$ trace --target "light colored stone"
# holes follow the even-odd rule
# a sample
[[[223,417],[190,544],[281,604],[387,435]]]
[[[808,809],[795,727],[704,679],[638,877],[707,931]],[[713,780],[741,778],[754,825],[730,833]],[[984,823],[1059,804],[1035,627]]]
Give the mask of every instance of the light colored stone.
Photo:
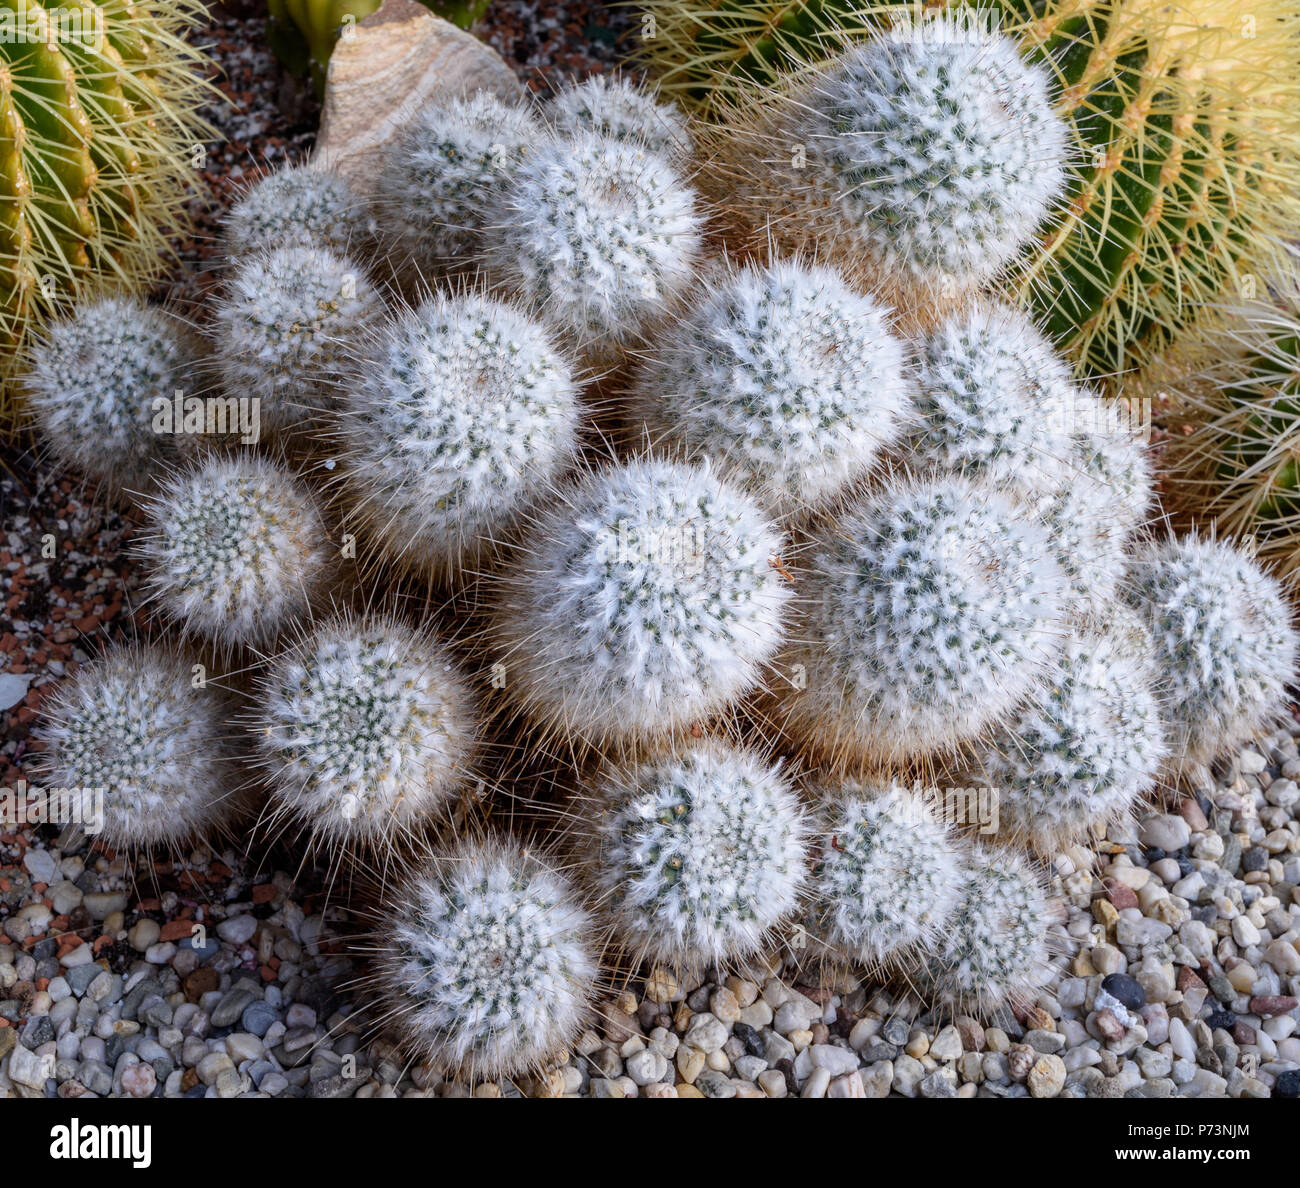
[[[378,10],[357,23],[336,45],[331,56],[313,164],[339,171],[362,196],[371,190],[386,145],[408,124],[413,114],[428,103],[487,90],[506,100],[522,98],[523,88],[506,62],[481,40],[434,15],[415,0],[385,0]]]

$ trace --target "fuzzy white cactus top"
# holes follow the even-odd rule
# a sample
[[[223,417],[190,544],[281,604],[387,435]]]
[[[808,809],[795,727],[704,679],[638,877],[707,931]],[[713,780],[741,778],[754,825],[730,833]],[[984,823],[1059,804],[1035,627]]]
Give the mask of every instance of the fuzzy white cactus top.
[[[697,968],[758,952],[772,929],[793,915],[807,874],[808,829],[799,799],[778,766],[751,752],[710,740],[622,769],[608,768],[591,803],[580,808],[593,822],[585,853],[597,898],[619,940],[634,958],[668,961],[678,968]]]
[[[800,641],[785,653],[780,667],[787,677],[797,670],[803,681],[783,683],[780,703],[790,725],[830,758],[894,760],[946,752],[1000,720],[1038,687],[1060,642],[1064,586],[1043,528],[997,491],[959,476],[896,481],[822,534],[807,563],[803,620],[791,632]]]
[[[498,579],[494,610],[495,632],[506,671],[506,688],[537,720],[584,740],[653,739],[701,720],[758,683],[780,640],[789,587],[775,566],[783,540],[751,499],[718,479],[707,467],[642,460],[591,475],[572,488],[528,530],[529,550]]]
[[[290,245],[251,255],[236,261],[226,289],[216,301],[212,333],[224,391],[244,399],[258,398],[262,431],[268,435],[297,430],[310,431],[314,418],[333,408],[338,375],[359,342],[384,313],[383,299],[356,263],[322,247]]]
[[[580,419],[579,392],[568,363],[543,327],[512,306],[475,295],[451,296],[439,294],[393,322],[363,351],[341,410],[340,432],[347,496],[389,554],[424,572],[440,575],[475,557],[485,544],[504,535],[522,510],[546,496],[574,455]]]
[[[466,842],[418,867],[398,893],[378,934],[377,968],[389,1019],[414,1057],[480,1080],[509,1076],[535,1068],[574,1041],[589,1018],[596,964],[588,949],[589,921],[564,879],[537,858],[504,841]]]
[[[675,158],[685,158],[691,150],[691,139],[686,119],[674,103],[659,101],[655,96],[621,77],[596,75],[558,91],[546,110],[553,126],[563,134],[588,132],[639,145],[651,151]]]
[[[829,797],[818,819],[819,862],[814,869],[811,891],[812,908],[810,930],[814,939],[856,961],[870,966],[888,960],[899,962],[913,958],[917,950],[934,942],[956,908],[963,873],[961,856],[952,834],[938,821],[922,796],[894,784],[875,786],[850,781],[822,791]]]
[[[1073,460],[1072,438],[1068,422],[1073,387],[1069,371],[1048,342],[1022,313],[1004,305],[982,304],[948,318],[921,342],[916,358],[916,409],[919,426],[907,456],[918,469],[927,465],[985,478],[1001,486],[1040,485],[1047,474],[1056,483]]]
[[[1136,616],[1125,608],[1111,606],[1109,621],[1077,628],[1066,643],[1052,678],[1038,697],[1024,705],[981,751],[980,775],[999,792],[1000,832],[1024,838],[1050,857],[1062,847],[1086,838],[1091,828],[1128,817],[1156,787],[1157,778],[1168,751],[1160,701],[1155,688],[1156,664],[1151,638]]]
[[[146,505],[148,530],[139,549],[148,567],[145,590],[169,618],[191,633],[226,648],[267,645],[314,606],[331,581],[330,565],[334,563],[323,521],[313,496],[282,467],[256,455],[212,456],[197,467],[169,479]]]
[[[1172,730],[1173,760],[1176,767],[1207,763],[1267,727],[1280,711],[1285,688],[1296,676],[1297,638],[1280,584],[1240,550],[1222,541],[1189,537],[1150,543],[1135,552],[1124,594],[1150,631],[1155,644],[1161,692],[1164,696]]]
[[[1048,944],[1049,908],[1039,877],[1027,861],[1011,850],[978,850],[967,857],[957,909],[917,974],[918,984],[955,1009],[988,1013],[1007,1003],[1027,1003],[1052,977],[1051,951]]]
[[[61,683],[44,707],[44,784],[47,790],[68,789],[81,793],[102,793],[102,840],[116,848],[176,847],[226,827],[238,810],[240,800],[232,794],[232,757],[225,741],[227,705],[216,686],[196,687],[190,662],[178,654],[150,644],[111,646],[104,655]]]
[[[714,280],[650,355],[635,384],[632,407],[656,441],[679,444],[692,454],[709,458],[751,488],[774,514],[784,515],[827,500],[870,471],[883,451],[899,437],[908,396],[902,345],[890,332],[890,314],[870,297],[855,294],[833,270],[783,260],[763,267],[749,266]]]
[[[327,844],[375,845],[412,829],[439,810],[466,777],[475,746],[476,716],[468,684],[451,656],[435,640],[391,617],[343,617],[322,624],[275,660],[261,681],[261,699],[251,722],[259,756],[272,786],[270,813],[276,820],[287,813],[294,824]]]
[[[421,107],[389,149],[376,181],[376,205],[382,213],[384,227],[399,236],[399,250],[409,251],[419,265],[436,269],[478,253],[484,213],[494,193],[503,186],[545,133],[529,108],[501,100],[482,90],[467,98],[455,98]]]
[[[590,133],[542,141],[516,170],[487,231],[488,263],[493,274],[509,291],[534,304],[580,348],[596,356],[639,341],[652,322],[663,317],[683,295],[692,278],[701,244],[701,224],[695,193],[666,158],[633,144]]]
[[[233,258],[281,247],[321,247],[342,255],[364,244],[376,230],[363,202],[341,175],[308,165],[283,167],[258,180],[231,208],[225,223],[225,247]]]
[[[42,432],[44,443],[60,465],[74,467],[105,487],[115,497],[149,490],[167,464],[175,461],[174,438],[154,433],[155,400],[171,402],[177,389],[193,392],[201,353],[200,343],[181,319],[132,297],[108,296],[81,305],[67,317],[51,323],[29,351],[21,381],[29,405]]]
[[[981,34],[947,18],[893,29],[849,50],[823,70],[791,106],[789,134],[807,147],[808,167],[792,176],[818,192],[841,236],[878,261],[881,269],[906,275],[925,285],[963,290],[992,278],[1034,232],[1065,185],[1067,127],[1053,110],[1047,71],[1023,61],[1013,41],[999,34]]]

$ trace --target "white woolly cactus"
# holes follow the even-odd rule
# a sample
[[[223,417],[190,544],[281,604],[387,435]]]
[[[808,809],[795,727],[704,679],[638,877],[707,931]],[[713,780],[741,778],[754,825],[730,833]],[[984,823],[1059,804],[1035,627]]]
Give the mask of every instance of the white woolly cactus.
[[[666,158],[633,144],[591,134],[579,134],[570,139],[547,139],[517,169],[496,210],[486,237],[489,270],[507,290],[534,304],[581,349],[598,358],[635,342],[681,298],[692,278],[701,243],[701,219],[696,209],[696,195]]]
[[[602,775],[592,803],[580,806],[587,834],[581,855],[601,908],[618,940],[634,958],[666,962],[678,969],[696,969],[758,952],[772,930],[795,914],[807,873],[809,831],[800,801],[778,766],[751,752],[712,739],[624,767],[609,766]]]
[[[565,879],[534,855],[503,840],[464,841],[413,870],[396,893],[379,928],[373,966],[384,1015],[414,1059],[432,1063],[443,1071],[486,1080],[526,1072],[557,1056],[576,1039],[590,1017],[596,965],[589,948],[589,918],[576,901]]]
[[[1057,481],[1074,456],[1067,419],[1073,406],[1071,374],[1049,343],[1021,312],[1000,304],[979,304],[952,316],[923,338],[917,353],[915,403],[919,426],[906,454],[916,468],[928,466],[985,478],[998,485],[1039,484],[1047,473]]]
[[[332,561],[325,526],[313,497],[285,468],[255,455],[211,457],[195,468],[170,478],[146,504],[147,528],[139,550],[149,569],[145,585],[149,597],[182,629],[223,647],[265,646],[320,602],[331,582],[330,567]]]
[[[958,897],[958,908],[912,978],[923,992],[956,1010],[989,1013],[1004,1005],[1028,1003],[1053,976],[1048,936],[1050,909],[1040,881],[1030,864],[1011,850],[976,850],[967,856]]]
[[[1153,473],[1149,453],[1140,436],[1119,416],[1112,425],[1107,423],[1108,416],[1117,407],[1090,394],[1099,423],[1075,434],[1076,466],[1111,493],[1111,501],[1107,519],[1111,530],[1126,546],[1136,531],[1146,525],[1155,498]]]
[[[1149,543],[1136,552],[1124,585],[1125,598],[1149,628],[1155,645],[1160,684],[1170,722],[1173,771],[1210,761],[1267,728],[1281,712],[1285,688],[1296,676],[1297,636],[1291,624],[1291,612],[1278,583],[1239,549],[1221,541],[1189,537]]]
[[[886,962],[906,964],[922,948],[933,944],[957,907],[963,872],[962,855],[951,833],[937,820],[924,798],[893,783],[883,787],[849,782],[822,791],[829,796],[818,824],[819,858],[812,875],[809,931],[813,940],[855,961],[871,966]]]
[[[686,119],[676,104],[662,101],[625,78],[595,75],[559,91],[550,102],[547,113],[554,128],[565,135],[588,132],[635,144],[670,157],[686,157],[691,150],[691,139]]]
[[[342,255],[359,246],[374,234],[375,227],[363,203],[343,176],[311,165],[284,167],[261,178],[232,206],[225,223],[225,248],[233,258],[283,247],[321,247]]]
[[[529,108],[502,101],[484,90],[472,96],[429,105],[419,110],[390,147],[376,181],[375,202],[385,227],[398,235],[399,243],[419,265],[437,269],[478,253],[484,214],[493,195],[506,184],[525,157],[543,137],[545,132]]]
[[[1026,703],[980,752],[977,774],[997,791],[1001,831],[1024,839],[1048,857],[1087,837],[1091,830],[1128,817],[1154,789],[1169,748],[1155,685],[1156,665],[1152,639],[1137,617],[1123,607],[1109,607],[1109,621],[1079,628],[1066,643],[1052,678],[1036,698]]]
[[[157,401],[171,405],[176,391],[192,384],[201,356],[201,344],[181,319],[130,296],[106,296],[82,305],[65,318],[47,325],[39,341],[28,350],[22,382],[27,402],[58,465],[77,468],[115,499],[149,490],[166,467],[177,459],[174,436],[154,432]]]
[[[1041,525],[1019,514],[1016,504],[996,491],[959,475],[897,481],[850,512],[817,539],[802,587],[804,619],[790,630],[797,643],[783,651],[774,709],[789,731],[825,758],[846,763],[904,760],[949,752],[994,725],[1040,687],[1062,632],[1063,580]]]
[[[345,616],[320,624],[272,662],[260,680],[260,701],[250,720],[260,763],[265,767],[271,789],[267,815],[273,821],[291,823],[329,849],[376,849],[411,831],[442,808],[465,778],[476,747],[477,716],[469,686],[450,654],[431,637],[390,616]]]
[[[790,204],[778,226],[819,235],[834,261],[861,262],[867,272],[954,296],[991,279],[1035,232],[1064,187],[1068,130],[1053,110],[1048,71],[1023,61],[1013,41],[999,34],[979,31],[957,17],[942,17],[919,24],[900,24],[849,50],[779,99],[765,149],[743,143],[741,169],[761,182],[772,169],[783,169],[783,186],[766,188]],[[806,153],[806,163],[787,169],[797,145]]]
[[[41,759],[47,786],[91,795],[102,790],[103,823],[93,821],[94,804],[82,803],[83,825],[113,848],[131,850],[165,846],[175,849],[187,842],[226,830],[241,808],[241,799],[232,793],[232,759],[225,738],[227,709],[223,694],[214,687],[195,686],[190,662],[177,653],[151,644],[118,644],[62,682],[42,709],[47,721],[40,735],[46,748]]]
[[[381,296],[355,263],[327,249],[310,246],[289,246],[254,254],[236,261],[225,292],[216,300],[213,334],[220,378],[226,392],[256,402],[261,430],[270,436],[310,430],[312,419],[334,407],[339,371],[385,310]]]
[[[548,493],[575,454],[581,414],[578,389],[568,362],[541,326],[512,306],[475,295],[449,296],[439,294],[393,322],[362,350],[338,418],[345,498],[387,555],[430,577],[443,578],[474,560],[488,542],[504,537],[523,511]]]
[[[670,330],[642,368],[632,394],[632,409],[656,440],[679,444],[691,453],[713,459],[734,478],[750,487],[774,514],[785,515],[829,499],[869,472],[900,432],[908,396],[902,345],[890,332],[890,314],[871,298],[853,293],[833,270],[792,262],[747,267],[717,279]]]
[[[496,579],[492,629],[505,670],[505,688],[534,720],[583,741],[651,740],[699,722],[757,684],[781,639],[782,614],[791,592],[777,568],[783,540],[750,498],[719,480],[707,467],[639,460],[589,476],[561,494],[558,505],[541,515],[529,532],[530,550]]]

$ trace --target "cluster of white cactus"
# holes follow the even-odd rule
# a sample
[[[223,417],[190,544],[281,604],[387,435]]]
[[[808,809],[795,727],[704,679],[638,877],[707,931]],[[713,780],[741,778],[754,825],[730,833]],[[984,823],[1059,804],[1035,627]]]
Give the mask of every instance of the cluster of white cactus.
[[[714,254],[691,176],[694,133],[678,113],[619,79],[579,85],[539,109],[480,95],[424,109],[388,152],[368,214],[337,178],[295,168],[261,181],[232,213],[227,239],[235,261],[210,334],[222,393],[260,399],[268,440],[171,463],[150,436],[142,409],[193,367],[182,324],[130,302],[90,306],[53,331],[27,382],[59,460],[143,491],[145,592],[170,624],[257,676],[234,729],[179,656],[123,647],[76,675],[52,703],[45,751],[59,780],[107,786],[114,844],[171,842],[232,820],[228,752],[242,754],[266,824],[292,826],[308,849],[378,854],[395,864],[372,954],[383,1007],[412,1056],[475,1077],[512,1076],[558,1057],[589,1019],[604,936],[625,956],[694,968],[750,959],[781,937],[907,980],[939,1002],[982,1011],[1031,997],[1051,975],[1049,888],[1022,846],[1047,859],[1270,723],[1294,674],[1297,643],[1279,587],[1240,549],[1215,541],[1155,539],[1151,463],[1135,438],[1091,423],[1102,410],[1024,316],[969,291],[1004,266],[1036,230],[1062,183],[1066,151],[1041,68],[1024,64],[1007,40],[934,37],[930,24],[854,48],[737,135],[755,151],[736,182],[739,214],[769,209],[772,235]],[[580,876],[570,884],[545,849],[466,826],[467,784],[493,747],[561,766],[571,792],[553,837]],[[988,848],[974,848],[939,811],[956,780],[977,782],[996,798],[1003,826]],[[792,180],[754,148],[756,135],[795,136],[808,159]],[[351,610],[357,562],[369,609],[414,591],[401,613]],[[922,310],[889,308],[900,288],[937,297]],[[391,307],[379,297],[379,275],[403,290]]]

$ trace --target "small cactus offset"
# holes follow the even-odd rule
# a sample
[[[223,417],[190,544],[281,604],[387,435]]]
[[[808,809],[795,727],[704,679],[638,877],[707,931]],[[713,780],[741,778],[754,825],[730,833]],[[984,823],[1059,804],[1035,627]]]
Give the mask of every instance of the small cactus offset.
[[[129,296],[106,296],[78,307],[71,315],[50,323],[30,349],[21,381],[28,405],[57,464],[78,469],[114,501],[126,501],[132,494],[147,493],[179,458],[176,436],[155,432],[157,401],[171,406],[176,391],[190,385],[202,359],[202,345],[186,324],[177,317]]]
[[[439,294],[388,324],[360,348],[337,420],[344,501],[387,558],[437,582],[474,565],[494,543],[504,541],[523,515],[543,501],[574,459],[581,416],[578,387],[570,365],[543,327],[512,306],[476,295],[450,296]]]
[[[103,820],[90,829],[112,848],[129,851],[163,846],[175,851],[185,844],[227,832],[244,806],[236,790],[234,755],[230,742],[224,693],[197,680],[191,662],[177,652],[153,644],[115,644],[64,682],[44,706],[42,769],[49,787],[102,796]]]
[[[975,850],[965,856],[958,893],[958,907],[934,944],[911,975],[924,993],[956,1010],[989,1013],[1004,1005],[1028,1005],[1053,975],[1052,952],[1048,934],[1051,909],[1038,874],[1026,860],[1010,850]]]
[[[1157,787],[1158,778],[1169,751],[1156,681],[1158,668],[1150,635],[1132,611],[1111,607],[1109,622],[1077,629],[1066,643],[1054,676],[1036,699],[1023,705],[980,751],[977,775],[996,791],[1002,835],[1026,841],[1048,858],[1109,824],[1128,820]]]
[[[640,369],[630,396],[634,427],[643,424],[650,441],[714,460],[730,476],[753,491],[775,516],[786,516],[828,501],[870,473],[902,432],[908,395],[903,346],[891,333],[889,312],[871,298],[857,295],[831,270],[780,261],[763,267],[747,267],[716,279],[680,318],[671,334]]]
[[[546,137],[526,157],[500,195],[486,232],[486,262],[491,275],[504,290],[534,305],[583,352],[599,362],[641,342],[648,331],[680,302],[693,278],[702,243],[702,222],[696,194],[669,160],[634,143],[581,132],[571,137]]]
[[[708,467],[639,460],[594,474],[563,490],[527,530],[531,547],[493,579],[491,634],[508,695],[539,725],[582,743],[656,741],[699,723],[760,683],[781,639],[784,612],[792,592],[777,568],[783,539],[750,498],[718,479]]]
[[[793,76],[730,120],[717,135],[722,171],[734,174],[736,211],[761,241],[770,235],[787,248],[813,247],[841,267],[851,267],[867,281],[890,285],[903,297],[951,300],[997,277],[1037,231],[1066,185],[1067,129],[1052,108],[1048,72],[1023,60],[1014,42],[993,32],[977,36],[963,24],[941,20],[916,26],[903,25],[848,50],[825,67]]]
[[[683,114],[672,102],[657,102],[656,97],[624,78],[597,75],[558,91],[546,109],[551,126],[564,135],[586,132],[639,145],[653,152],[680,159],[688,158],[691,148],[690,130]]]
[[[591,922],[565,878],[538,856],[504,839],[465,840],[436,853],[412,871],[395,891],[377,930],[372,956],[379,1013],[414,1059],[432,1063],[447,1074],[464,1073],[473,1081],[512,1076],[538,1068],[574,1042],[593,1014],[592,992],[598,968],[590,946]]]
[[[774,928],[794,917],[806,879],[809,831],[803,806],[779,766],[747,750],[710,740],[626,766],[612,766],[604,772],[590,802],[575,805],[583,838],[578,853],[603,915],[620,945],[635,959],[662,962],[677,970],[695,970],[758,953]]]
[[[314,166],[300,165],[281,168],[260,179],[233,205],[225,221],[224,247],[234,258],[285,247],[322,247],[342,256],[362,248],[374,233],[373,221],[367,213],[365,204],[342,176]]]
[[[957,908],[964,875],[962,853],[954,837],[936,818],[924,798],[895,784],[874,787],[848,781],[818,790],[827,798],[818,818],[818,856],[811,879],[808,933],[815,946],[872,968],[886,962],[904,967],[937,941]]]
[[[220,382],[227,392],[258,402],[260,422],[266,433],[292,439],[313,431],[315,419],[336,406],[338,374],[360,339],[384,314],[383,299],[356,263],[327,249],[313,246],[278,247],[236,261],[227,290],[217,302],[212,335]]]
[[[947,754],[1005,718],[1024,699],[1035,694],[1050,668],[1063,614],[1064,585],[1043,528],[995,490],[958,476],[898,481],[844,516],[813,546],[801,592],[802,617],[790,630],[791,645],[781,654],[772,708],[779,723],[826,760],[848,764],[903,761]]]
[[[1285,686],[1295,678],[1298,640],[1280,585],[1250,557],[1227,542],[1189,537],[1149,544],[1136,552],[1123,588],[1126,599],[1144,621],[1154,641],[1160,691],[1165,700],[1173,738],[1172,770],[1178,774],[1197,764],[1205,764],[1268,727],[1282,711]]]
[[[509,182],[543,135],[543,127],[529,108],[500,100],[485,91],[472,96],[422,108],[402,131],[387,155],[376,181],[375,207],[382,224],[396,239],[396,252],[406,254],[417,268],[436,273],[476,259],[481,252],[485,216],[491,201]]]
[[[282,466],[252,455],[227,458],[213,456],[167,480],[145,504],[147,529],[139,549],[148,570],[144,589],[164,615],[184,632],[228,650],[244,647],[265,647],[324,601],[332,582],[330,568],[335,562],[315,496]]]
[[[439,812],[469,776],[477,741],[477,715],[470,686],[447,651],[424,631],[413,630],[391,616],[348,616],[321,623],[275,659],[260,679],[259,704],[248,722],[271,790],[266,816],[273,827],[295,828],[329,851],[383,851]]]

